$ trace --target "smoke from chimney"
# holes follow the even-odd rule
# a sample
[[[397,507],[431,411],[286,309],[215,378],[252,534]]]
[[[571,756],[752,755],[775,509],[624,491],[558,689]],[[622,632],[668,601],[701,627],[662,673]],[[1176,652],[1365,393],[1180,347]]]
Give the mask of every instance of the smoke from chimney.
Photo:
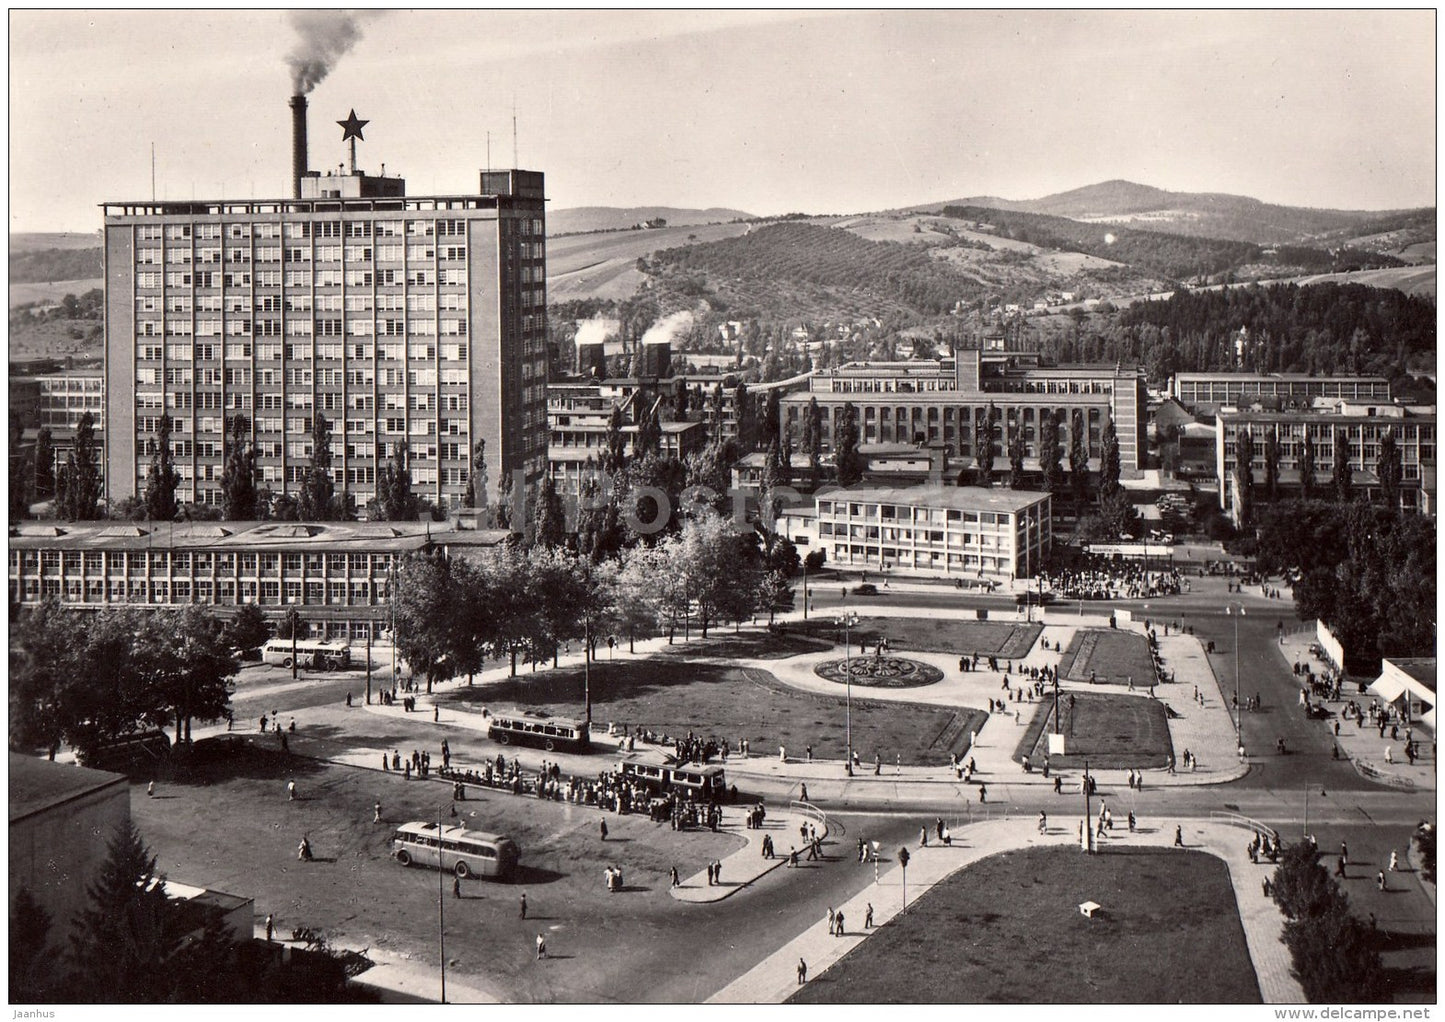
[[[644,345],[669,343],[683,332],[691,328],[694,318],[692,312],[684,310],[669,315],[656,322],[643,334],[640,343]]]
[[[580,322],[575,340],[578,345],[603,343],[610,337],[616,336],[620,328],[620,320],[603,317],[597,317]]]
[[[286,59],[292,74],[293,92],[302,95],[310,93],[331,71],[339,59],[352,49],[361,36],[364,21],[377,15],[380,11],[313,10],[290,12],[288,19],[300,38]]]

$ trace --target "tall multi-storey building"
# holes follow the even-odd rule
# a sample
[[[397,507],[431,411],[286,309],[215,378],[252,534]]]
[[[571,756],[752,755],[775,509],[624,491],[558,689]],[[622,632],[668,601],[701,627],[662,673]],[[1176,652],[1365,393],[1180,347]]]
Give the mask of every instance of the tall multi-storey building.
[[[113,502],[141,492],[161,413],[171,414],[179,500],[218,505],[230,423],[241,414],[257,449],[258,483],[279,494],[296,492],[310,465],[313,416],[323,414],[332,426],[333,480],[361,506],[374,495],[378,470],[403,441],[408,445],[414,492],[445,506],[458,504],[467,486],[471,449],[483,440],[489,479],[522,470],[529,484],[543,476],[547,457],[544,180],[542,173],[520,170],[484,171],[478,194],[408,198],[402,179],[358,173],[321,175],[305,169],[304,100],[299,107],[295,198],[247,201],[115,202],[104,205],[106,494]]]

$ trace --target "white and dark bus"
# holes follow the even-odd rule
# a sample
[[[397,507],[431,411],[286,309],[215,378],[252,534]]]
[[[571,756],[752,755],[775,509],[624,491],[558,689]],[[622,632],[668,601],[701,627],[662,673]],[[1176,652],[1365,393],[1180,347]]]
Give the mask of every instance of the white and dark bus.
[[[657,792],[693,793],[693,797],[708,801],[719,801],[724,797],[726,786],[723,766],[717,765],[700,765],[692,764],[670,765],[658,765],[639,762],[622,762],[621,772]]]
[[[405,866],[416,865],[437,868],[454,873],[459,878],[480,877],[510,880],[517,868],[520,855],[519,846],[510,837],[468,830],[459,826],[439,826],[434,822],[410,822],[400,826],[392,836],[392,854],[396,861]]]
[[[541,747],[549,751],[586,752],[590,750],[590,736],[587,724],[578,720],[523,714],[504,714],[491,717],[487,736],[502,745],[521,744]]]
[[[337,670],[349,668],[351,662],[350,646],[340,641],[329,642],[316,640],[298,639],[294,641],[290,639],[274,638],[267,641],[261,648],[262,660],[266,664],[290,668],[294,660],[299,666],[314,667],[318,665],[324,670]]]

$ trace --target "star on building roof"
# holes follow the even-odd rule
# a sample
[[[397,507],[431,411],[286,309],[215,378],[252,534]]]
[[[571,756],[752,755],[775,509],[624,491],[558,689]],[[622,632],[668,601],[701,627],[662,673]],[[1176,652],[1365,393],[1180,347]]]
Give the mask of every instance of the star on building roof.
[[[357,118],[354,108],[350,111],[348,119],[336,122],[344,129],[343,142],[352,139],[364,140],[362,130],[370,121]]]

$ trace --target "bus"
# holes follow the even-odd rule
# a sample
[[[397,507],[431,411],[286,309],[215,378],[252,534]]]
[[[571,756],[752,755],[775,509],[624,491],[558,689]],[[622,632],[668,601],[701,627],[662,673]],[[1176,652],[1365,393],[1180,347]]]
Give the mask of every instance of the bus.
[[[337,670],[349,668],[351,664],[351,652],[346,643],[339,641],[330,642],[305,639],[292,639],[274,638],[267,641],[262,647],[262,661],[267,664],[289,668],[293,665],[293,654],[298,666],[318,667],[323,670]]]
[[[590,736],[587,723],[575,720],[527,714],[506,714],[491,717],[487,736],[502,745],[523,744],[539,746],[549,751],[586,752],[590,750]]]
[[[459,826],[440,826],[435,822],[410,822],[400,826],[392,836],[392,857],[403,866],[417,865],[437,868],[454,873],[458,878],[481,877],[510,880],[517,870],[520,854],[519,846],[509,837],[469,830]]]
[[[639,762],[622,762],[621,772],[652,790],[691,793],[696,797],[708,801],[717,801],[723,799],[726,787],[724,768],[718,765],[701,766],[693,764],[669,765],[658,765]]]

